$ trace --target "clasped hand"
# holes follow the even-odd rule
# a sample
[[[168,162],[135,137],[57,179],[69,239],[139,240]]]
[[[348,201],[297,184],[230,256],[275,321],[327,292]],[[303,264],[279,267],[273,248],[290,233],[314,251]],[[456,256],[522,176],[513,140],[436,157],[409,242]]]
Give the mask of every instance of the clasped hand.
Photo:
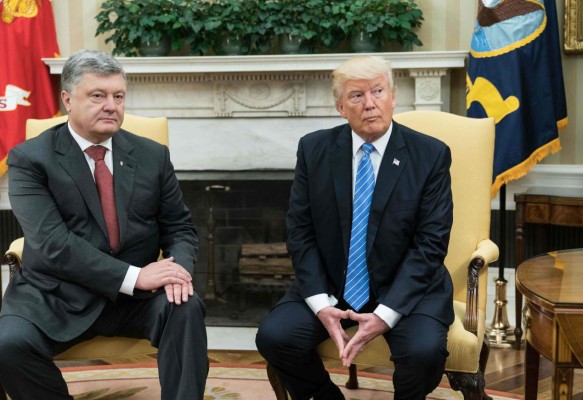
[[[188,297],[194,294],[191,274],[185,268],[174,262],[174,257],[166,258],[149,264],[141,269],[135,287],[138,289],[156,292],[159,288],[164,287],[168,301],[177,305],[188,301]]]
[[[339,351],[339,357],[342,361],[343,365],[348,367],[354,359],[372,339],[388,331],[390,327],[379,317],[373,313],[364,313],[360,314],[350,310],[340,310],[333,307],[325,307],[317,313],[317,316],[326,328],[330,336],[335,343]],[[340,324],[342,319],[349,319],[358,322],[358,329],[355,335],[351,339],[346,333]]]

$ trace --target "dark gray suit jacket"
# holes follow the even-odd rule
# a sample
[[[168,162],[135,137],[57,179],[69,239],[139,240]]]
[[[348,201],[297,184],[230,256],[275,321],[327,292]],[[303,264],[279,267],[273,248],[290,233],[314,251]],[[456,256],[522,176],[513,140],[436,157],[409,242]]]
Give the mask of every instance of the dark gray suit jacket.
[[[415,313],[427,314],[448,325],[453,322],[453,288],[450,275],[444,265],[453,217],[450,172],[451,156],[449,148],[440,141],[393,122],[393,130],[381,163],[372,200],[367,237],[367,263],[374,300],[406,316]],[[290,289],[281,301],[298,301],[319,293],[331,294],[340,299],[343,293],[352,219],[352,148],[351,127],[348,124],[308,134],[300,140],[287,220],[288,230],[288,249],[292,257],[296,278]]]
[[[120,130],[113,138],[114,190],[120,230],[120,246],[114,253],[110,253],[106,227],[96,186],[84,155],[70,133],[65,123],[48,130],[36,138],[28,140],[11,150],[8,157],[9,173],[9,195],[12,208],[24,232],[23,269],[17,273],[8,286],[0,315],[16,315],[26,318],[55,340],[66,341],[76,337],[86,330],[97,318],[108,301],[115,301],[120,295],[119,290],[129,265],[142,267],[156,260],[162,248],[165,257],[173,256],[177,262],[192,273],[198,252],[198,240],[190,212],[183,203],[182,194],[171,163],[167,147],[148,139]],[[151,292],[135,291],[136,297],[151,297]]]

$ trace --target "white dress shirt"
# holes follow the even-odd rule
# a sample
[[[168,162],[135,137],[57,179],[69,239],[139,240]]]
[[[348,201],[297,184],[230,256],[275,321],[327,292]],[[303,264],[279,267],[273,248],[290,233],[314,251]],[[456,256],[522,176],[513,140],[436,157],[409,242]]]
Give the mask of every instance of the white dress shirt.
[[[386,134],[385,134],[372,143],[375,149],[369,154],[372,162],[376,181],[380,167],[381,162],[392,132],[392,122]],[[323,293],[311,296],[305,299],[308,305],[315,314],[325,307],[330,306],[334,306],[339,302],[334,296]],[[352,182],[353,196],[354,192],[356,177],[356,172],[360,161],[365,152],[360,147],[366,142],[353,131],[352,136],[353,166]],[[373,312],[378,316],[392,329],[403,315],[384,305],[379,304]]]
[[[130,265],[120,288],[119,292],[132,296],[138,276],[140,272],[140,268]],[[95,161],[84,151],[89,147],[95,144],[80,136],[79,134],[75,132],[69,122],[68,127],[74,139],[80,147],[91,170],[92,174],[94,174],[95,168]],[[104,159],[104,161],[113,176],[112,138],[110,138],[99,144],[107,149]]]

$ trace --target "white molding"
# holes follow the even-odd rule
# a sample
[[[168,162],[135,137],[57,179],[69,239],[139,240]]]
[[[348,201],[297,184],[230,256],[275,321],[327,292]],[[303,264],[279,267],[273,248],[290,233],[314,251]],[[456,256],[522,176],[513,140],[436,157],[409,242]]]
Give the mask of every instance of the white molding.
[[[330,71],[334,69],[347,59],[356,56],[352,53],[338,53],[334,54],[282,55],[215,56],[185,57],[118,57],[127,74],[132,74],[221,73],[299,71]],[[422,69],[463,68],[468,51],[428,51],[426,52],[405,52],[371,53],[369,54],[379,56],[390,62],[394,69]],[[51,74],[60,74],[66,58],[43,58],[44,62],[49,65]]]

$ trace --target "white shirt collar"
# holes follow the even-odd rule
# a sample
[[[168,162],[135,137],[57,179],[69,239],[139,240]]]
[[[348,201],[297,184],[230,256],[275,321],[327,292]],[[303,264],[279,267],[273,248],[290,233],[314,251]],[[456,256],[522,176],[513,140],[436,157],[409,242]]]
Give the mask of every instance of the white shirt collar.
[[[69,122],[68,123],[68,127],[73,137],[80,147],[83,152],[89,147],[95,145],[95,144],[89,141],[81,136],[76,132],[74,130]],[[110,137],[105,141],[101,143],[98,144],[105,147],[111,151],[112,149],[112,138]]]
[[[386,133],[372,143],[382,159],[392,133],[393,124],[392,121]],[[353,131],[352,132],[352,147],[353,157],[355,157],[358,151],[365,142],[362,138]]]

